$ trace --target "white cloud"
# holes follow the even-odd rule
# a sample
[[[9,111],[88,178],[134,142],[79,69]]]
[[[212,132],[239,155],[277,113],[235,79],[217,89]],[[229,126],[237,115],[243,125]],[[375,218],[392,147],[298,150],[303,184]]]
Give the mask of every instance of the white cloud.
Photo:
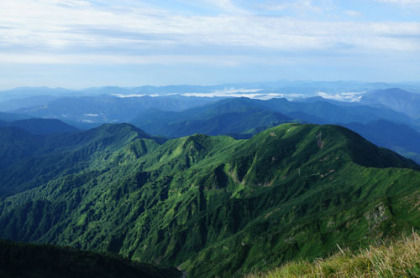
[[[113,94],[111,95],[116,97],[123,98],[136,98],[148,96],[149,97],[159,97],[162,95],[158,94],[146,94],[148,95],[144,94]],[[171,95],[176,95],[174,94],[168,94]]]
[[[305,97],[301,94],[293,94],[271,93],[267,93],[259,92],[263,89],[254,89],[232,88],[226,88],[222,90],[217,90],[212,92],[200,93],[182,93],[181,95],[190,97],[194,96],[195,97],[244,97],[248,98],[266,100],[274,98],[282,98],[293,99]]]
[[[242,47],[261,51],[268,50],[296,53],[308,51],[347,53],[361,52],[366,53],[379,51],[411,51],[418,52],[419,47],[420,23],[416,22],[352,22],[301,20],[290,17],[251,16],[228,0],[211,1],[212,3],[228,13],[214,16],[173,14],[168,11],[144,4],[144,2],[126,0],[118,2],[109,1],[108,6],[96,5],[88,1],[78,0],[65,1],[61,0],[14,0],[0,2],[0,62],[5,63],[155,63],[202,63],[234,66],[253,59],[244,55],[220,55],[212,56],[211,51],[205,49],[213,46],[229,48]],[[312,1],[297,1],[308,9],[318,9]],[[286,8],[298,4],[291,2],[271,7],[274,9]],[[174,48],[186,50],[179,55],[169,54]],[[188,53],[189,48],[198,49],[194,55]],[[419,2],[411,0],[398,2]]]
[[[214,65],[228,67],[238,66],[243,61],[252,61],[251,58],[244,56],[232,56],[198,55],[146,55],[142,56],[138,55],[118,55],[82,54],[39,54],[35,53],[23,54],[4,54],[0,53],[0,62],[6,64],[88,64],[94,64],[98,65],[113,64],[136,64],[140,65],[157,64],[161,65],[182,64],[199,64]]]
[[[325,92],[318,92],[317,95],[325,99],[329,99],[339,101],[354,102],[358,102],[360,101],[362,96],[365,92],[344,92],[336,94],[329,94]]]
[[[121,94],[113,94],[111,95],[116,97],[123,98],[127,98],[142,97],[147,96],[144,94],[127,94],[129,95]]]
[[[347,10],[346,9],[345,14],[352,17],[358,17],[362,16],[362,13],[361,13],[357,11],[351,10]]]

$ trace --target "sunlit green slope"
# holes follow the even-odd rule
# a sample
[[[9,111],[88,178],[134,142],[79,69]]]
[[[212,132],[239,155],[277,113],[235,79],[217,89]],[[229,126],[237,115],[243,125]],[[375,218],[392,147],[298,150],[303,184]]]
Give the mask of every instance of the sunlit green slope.
[[[105,126],[86,133],[79,133],[80,139],[67,139],[79,147],[64,154],[59,151],[51,151],[51,155],[61,153],[63,160],[73,166],[73,157],[78,167],[67,168],[53,167],[54,171],[44,183],[32,184],[32,178],[25,179],[26,172],[48,173],[50,155],[32,156],[10,166],[8,170],[20,173],[27,189],[3,198],[0,204],[0,236],[8,239],[75,246],[82,249],[114,252],[142,262],[177,266],[189,272],[189,277],[239,276],[255,269],[269,269],[287,260],[324,256],[335,250],[337,244],[353,247],[364,245],[379,237],[393,236],[420,226],[420,173],[418,165],[388,150],[378,148],[351,131],[335,126],[285,124],[265,131],[248,140],[235,140],[229,137],[197,135],[170,140],[162,144],[128,125]],[[48,144],[56,150],[62,149],[62,136]],[[8,183],[9,193],[16,186],[22,189],[22,185]],[[1,183],[7,182],[6,176],[3,172]]]

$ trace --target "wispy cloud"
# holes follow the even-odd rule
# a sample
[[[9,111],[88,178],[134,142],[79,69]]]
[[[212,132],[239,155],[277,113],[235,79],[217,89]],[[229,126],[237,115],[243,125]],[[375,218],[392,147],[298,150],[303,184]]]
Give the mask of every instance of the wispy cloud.
[[[305,97],[301,94],[295,94],[269,93],[259,92],[263,89],[250,89],[238,88],[240,89],[234,88],[226,88],[222,90],[217,90],[212,92],[200,93],[186,93],[180,94],[184,96],[205,97],[245,97],[249,98],[256,99],[266,100],[274,98],[282,98],[293,99]]]
[[[257,64],[270,66],[295,67],[327,61],[334,63],[349,61],[354,64],[357,59],[363,63],[366,57],[396,57],[400,55],[419,57],[420,41],[420,20],[394,20],[388,17],[386,21],[369,20],[365,10],[347,5],[341,8],[333,0],[308,0],[286,1],[262,0],[257,2],[246,0],[198,0],[193,2],[185,0],[164,1],[110,0],[12,0],[0,2],[0,64],[7,65],[65,64],[74,65],[96,64],[171,65],[190,65],[232,67]],[[379,7],[386,6],[377,1],[406,5],[417,5],[420,1],[372,0]],[[412,64],[412,70],[419,67]]]
[[[361,100],[362,96],[365,92],[364,91],[362,92],[346,92],[335,94],[330,94],[323,92],[318,92],[317,95],[325,99],[328,99],[340,101],[354,102],[358,102]]]
[[[156,51],[150,55],[158,55],[171,49],[183,47],[198,49],[203,46],[244,47],[296,52],[301,51],[344,51],[340,46],[346,45],[348,49],[363,51],[381,50],[400,51],[414,51],[419,49],[420,43],[416,37],[420,36],[420,23],[414,22],[405,23],[387,22],[378,23],[372,22],[308,21],[287,17],[273,17],[227,14],[212,16],[185,16],[173,14],[161,9],[135,6],[129,8],[107,7],[97,6],[86,1],[75,1],[43,0],[37,1],[16,0],[0,2],[0,45],[0,49],[16,52],[20,50],[28,55],[31,50],[41,53],[85,54],[94,50],[102,52],[111,52],[116,56],[126,56],[131,53],[136,56]],[[236,9],[230,1],[221,0],[215,2],[225,10]],[[207,49],[197,55],[206,55]],[[114,59],[108,56],[103,59]]]
[[[288,10],[293,10],[299,12],[304,12],[309,11],[316,12],[320,12],[324,11],[325,7],[318,5],[314,4],[314,1],[310,0],[299,0],[295,1],[270,1],[263,4],[261,6],[269,10],[277,10],[281,11]]]
[[[357,11],[351,10],[345,10],[344,13],[349,16],[354,17],[358,17],[362,16],[362,13]]]
[[[244,61],[251,61],[246,59],[248,57],[238,56],[232,57],[228,56],[186,55],[146,55],[142,56],[138,55],[111,55],[89,54],[42,54],[31,53],[27,54],[0,54],[0,61],[5,64],[58,64],[81,65],[89,64],[102,65],[107,65],[111,64],[120,65],[120,64],[147,65],[151,64],[158,65],[187,64],[199,64],[214,65],[226,67],[234,67],[239,65]]]

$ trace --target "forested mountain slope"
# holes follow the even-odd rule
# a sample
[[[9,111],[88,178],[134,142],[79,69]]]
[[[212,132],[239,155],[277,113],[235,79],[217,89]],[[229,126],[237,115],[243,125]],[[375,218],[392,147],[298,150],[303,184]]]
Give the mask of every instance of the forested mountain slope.
[[[335,250],[337,242],[341,246],[358,247],[369,243],[371,239],[398,235],[413,228],[420,229],[420,173],[418,165],[388,150],[379,148],[343,127],[293,124],[285,124],[266,130],[247,140],[238,140],[225,136],[194,135],[162,142],[129,125],[108,125],[69,136],[39,137],[47,142],[38,152],[17,160],[0,174],[3,196],[0,202],[0,237],[14,240],[67,245],[83,249],[114,252],[142,262],[173,265],[187,271],[190,277],[227,277],[244,274],[254,269],[268,269],[288,260],[324,256]],[[16,180],[11,180],[11,171]],[[43,175],[44,179],[33,179]]]

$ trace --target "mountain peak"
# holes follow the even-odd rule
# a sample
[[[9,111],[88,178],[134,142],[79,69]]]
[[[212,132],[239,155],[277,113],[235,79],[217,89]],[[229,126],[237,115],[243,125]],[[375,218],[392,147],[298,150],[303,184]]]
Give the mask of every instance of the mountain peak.
[[[49,119],[32,118],[28,119],[20,120],[9,123],[9,125],[25,130],[31,133],[41,135],[45,134],[58,133],[65,133],[74,132],[78,131],[78,129],[61,121],[57,119]]]
[[[339,151],[347,154],[352,161],[360,165],[367,167],[372,167],[383,168],[390,167],[405,168],[420,169],[418,165],[412,161],[401,156],[387,149],[381,148],[376,146],[362,137],[358,134],[344,127],[335,125],[325,125],[303,124],[290,123],[281,125],[267,130],[254,137],[263,136],[266,138],[278,138],[279,142],[290,144],[294,144],[296,149],[306,153],[306,155],[316,155],[330,153]]]
[[[104,124],[97,127],[88,131],[87,132],[99,134],[118,135],[122,137],[125,134],[131,133],[135,133],[141,138],[145,138],[150,139],[153,137],[142,130],[143,129],[138,128],[131,124],[125,123],[117,123],[115,124]]]

